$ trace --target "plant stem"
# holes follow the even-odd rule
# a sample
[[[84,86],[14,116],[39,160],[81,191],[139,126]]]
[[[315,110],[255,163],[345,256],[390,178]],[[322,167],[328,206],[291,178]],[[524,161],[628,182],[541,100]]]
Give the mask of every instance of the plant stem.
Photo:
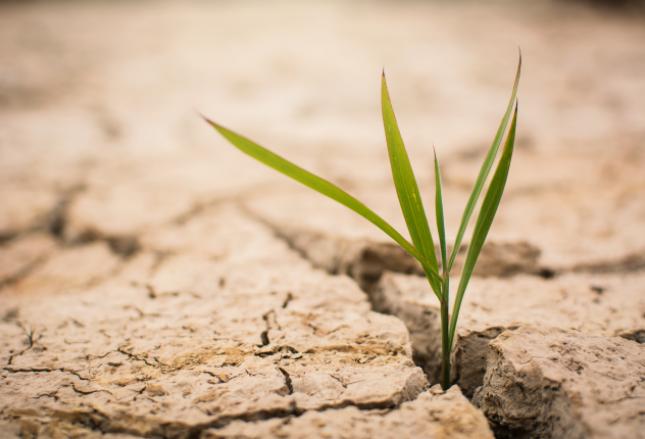
[[[446,274],[442,287],[441,316],[442,351],[441,374],[440,381],[442,389],[446,390],[450,387],[451,381],[450,377],[451,367],[450,361],[451,353],[451,346],[449,334],[449,279]]]

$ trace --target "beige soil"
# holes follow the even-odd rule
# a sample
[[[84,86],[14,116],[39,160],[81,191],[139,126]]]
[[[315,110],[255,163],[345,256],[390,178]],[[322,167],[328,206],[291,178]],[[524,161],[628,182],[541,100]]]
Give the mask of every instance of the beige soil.
[[[2,2],[0,11],[0,437],[339,437],[489,438],[494,437],[644,437],[645,365],[642,343],[645,338],[645,32],[643,17],[597,10],[567,2],[428,3],[424,2],[165,2]],[[469,189],[508,98],[518,44],[524,55],[517,147],[506,193],[465,302],[453,357],[455,386],[443,393],[436,386],[439,346],[437,303],[413,261],[364,220],[259,165],[230,147],[199,119],[197,109],[342,185],[400,228],[404,227],[390,178],[379,112],[379,73],[385,65],[398,118],[432,218],[432,144],[436,145],[444,170],[448,234],[453,236]]]

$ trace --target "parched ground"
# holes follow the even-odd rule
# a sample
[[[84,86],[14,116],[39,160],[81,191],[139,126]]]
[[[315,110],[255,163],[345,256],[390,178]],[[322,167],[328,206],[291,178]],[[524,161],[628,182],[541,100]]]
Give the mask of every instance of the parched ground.
[[[645,438],[645,133],[645,29],[643,16],[596,10],[566,2],[427,3],[423,2],[151,2],[64,1],[0,3],[0,437],[347,438],[397,437],[460,438]],[[399,227],[404,227],[390,178],[379,112],[379,70],[385,65],[398,118],[431,215],[433,143],[444,165],[448,234],[454,234],[469,189],[507,101],[519,45],[524,57],[517,147],[507,191],[465,302],[455,349],[453,375],[457,385],[444,393],[436,386],[439,346],[438,306],[414,263],[364,220],[253,162],[226,144],[199,117],[200,111],[342,185]]]

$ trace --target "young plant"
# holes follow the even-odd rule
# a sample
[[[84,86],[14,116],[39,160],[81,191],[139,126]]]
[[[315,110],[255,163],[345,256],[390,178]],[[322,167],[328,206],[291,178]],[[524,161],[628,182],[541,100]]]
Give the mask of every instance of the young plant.
[[[206,118],[207,122],[236,148],[268,166],[342,204],[365,218],[384,232],[420,263],[431,287],[440,304],[442,347],[441,387],[446,390],[450,385],[450,359],[460,310],[465,292],[500,202],[508,176],[514,145],[517,117],[517,92],[521,68],[520,56],[510,99],[494,138],[481,167],[463,213],[453,246],[448,252],[444,220],[442,188],[439,162],[435,151],[434,160],[436,225],[439,241],[440,261],[436,254],[434,242],[416,181],[397,123],[391,102],[384,73],[382,77],[381,94],[382,114],[393,180],[412,243],[381,217],[360,201],[336,185],[304,169],[246,138]],[[450,298],[450,274],[465,233],[494,163],[510,119],[510,125],[502,151],[480,207],[464,261],[451,313],[449,312]]]

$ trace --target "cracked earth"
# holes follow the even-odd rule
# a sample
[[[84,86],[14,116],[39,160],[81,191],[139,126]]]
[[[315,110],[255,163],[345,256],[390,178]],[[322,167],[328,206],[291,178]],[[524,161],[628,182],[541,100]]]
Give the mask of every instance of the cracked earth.
[[[353,3],[328,2],[260,4],[212,2],[67,2],[0,3],[0,437],[223,438],[409,438],[645,438],[645,189],[645,59],[643,19],[560,3],[514,4]],[[443,160],[448,233],[454,232],[471,185],[504,106],[513,75],[516,45],[522,46],[526,65],[521,85],[519,138],[507,190],[463,305],[453,357],[455,386],[443,393],[437,385],[440,348],[439,307],[415,262],[362,219],[258,165],[223,143],[197,116],[196,109],[248,135],[348,189],[399,228],[404,227],[390,178],[378,108],[379,70],[386,64],[393,99],[427,206],[432,206],[432,143]]]

